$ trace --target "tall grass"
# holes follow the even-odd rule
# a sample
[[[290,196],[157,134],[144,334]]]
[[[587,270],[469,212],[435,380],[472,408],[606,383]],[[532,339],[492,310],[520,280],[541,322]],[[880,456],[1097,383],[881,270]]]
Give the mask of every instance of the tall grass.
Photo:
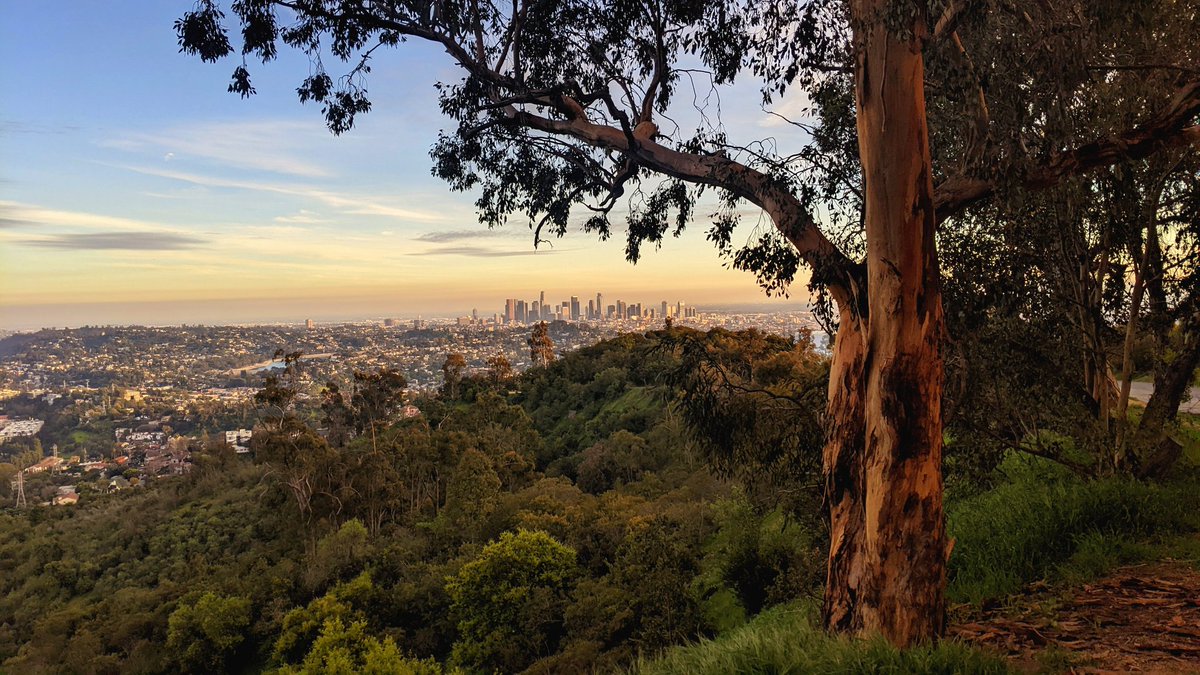
[[[1075,558],[1085,570],[1101,571],[1105,562],[1118,563],[1139,557],[1139,543],[1157,536],[1200,531],[1200,491],[1195,483],[1156,485],[1120,478],[1086,481],[1064,477],[1040,480],[1036,471],[1026,471],[1007,484],[948,506],[948,531],[956,542],[950,562],[948,597],[953,601],[977,603],[1015,593],[1027,582],[1055,576],[1061,566]]]
[[[747,624],[711,640],[668,650],[657,658],[639,660],[632,672],[642,675],[677,674],[699,675],[754,674],[860,674],[881,673],[896,674],[1005,673],[1010,672],[1000,658],[972,649],[953,641],[907,650],[898,650],[881,639],[867,641],[828,636],[820,627],[815,606],[811,604],[779,606],[760,614]]]

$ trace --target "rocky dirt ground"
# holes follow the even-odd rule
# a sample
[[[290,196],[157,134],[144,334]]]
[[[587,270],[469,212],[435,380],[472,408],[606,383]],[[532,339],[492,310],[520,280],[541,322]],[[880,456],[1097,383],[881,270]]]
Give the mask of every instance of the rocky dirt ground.
[[[1200,673],[1200,571],[1184,562],[1164,562],[1122,567],[1100,580],[1065,592],[1033,587],[1026,598],[1004,607],[988,608],[952,628],[952,635],[1009,655],[1016,667],[1030,671],[1062,669],[1074,673]]]

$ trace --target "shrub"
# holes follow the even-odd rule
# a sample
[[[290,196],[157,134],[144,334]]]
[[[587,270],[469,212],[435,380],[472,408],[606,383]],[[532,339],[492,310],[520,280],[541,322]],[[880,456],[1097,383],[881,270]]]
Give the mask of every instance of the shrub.
[[[184,602],[169,616],[167,647],[174,654],[179,666],[187,672],[210,672],[224,670],[229,659],[244,640],[245,632],[251,621],[251,604],[248,599],[237,597],[223,597],[207,591],[191,602]]]
[[[562,618],[568,593],[576,573],[576,552],[544,533],[521,530],[516,533],[504,533],[499,540],[487,545],[476,559],[464,565],[457,575],[449,579],[446,588],[452,600],[452,611],[458,619],[459,638],[453,648],[453,660],[469,670],[515,672],[522,670],[536,659],[555,652],[562,635]]]

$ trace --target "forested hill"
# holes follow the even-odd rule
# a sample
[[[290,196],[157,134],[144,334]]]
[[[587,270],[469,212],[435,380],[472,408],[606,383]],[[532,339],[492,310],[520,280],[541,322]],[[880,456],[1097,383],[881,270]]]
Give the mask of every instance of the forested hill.
[[[299,411],[282,418],[263,413],[254,438],[255,462],[215,445],[200,450],[191,475],[137,490],[86,495],[76,508],[39,507],[0,515],[0,658],[10,672],[254,672],[273,667],[323,672],[347,658],[357,668],[394,659],[430,659],[475,671],[518,671],[534,665],[555,672],[617,667],[637,654],[726,630],[762,608],[814,594],[824,562],[813,519],[788,518],[709,469],[710,447],[689,432],[682,400],[685,354],[699,349],[742,368],[768,362],[775,380],[797,373],[799,382],[819,383],[825,365],[809,346],[759,334],[676,330],[604,341],[513,379],[467,374],[454,392],[414,401],[425,412],[418,418],[362,426],[351,403],[342,439],[326,441],[339,410]],[[495,604],[494,583],[520,598]]]
[[[811,622],[825,572],[827,536],[820,509],[821,417],[828,363],[812,346],[758,333],[672,329],[610,339],[515,376],[500,363],[483,373],[448,373],[441,395],[413,400],[422,415],[399,419],[405,382],[392,371],[359,374],[349,392],[327,387],[318,409],[293,406],[286,373],[267,381],[249,459],[217,443],[197,448],[191,474],[112,494],[86,493],[77,506],[0,510],[0,672],[279,672],[283,673],[606,672],[633,667],[661,673],[738,663],[761,672],[794,668],[798,654],[756,649],[753,642],[785,625],[814,667],[838,673],[849,663],[897,664],[895,672],[1004,669],[997,657],[954,644],[908,656],[874,644],[872,651],[820,637]],[[1125,562],[1168,555],[1198,559],[1194,430],[1185,424],[1185,461],[1160,483],[1080,475],[1059,464],[1009,451],[983,458],[950,444],[951,598],[968,614],[1033,582],[1079,583]],[[743,647],[774,663],[726,660]],[[683,652],[663,650],[708,638],[717,640]]]

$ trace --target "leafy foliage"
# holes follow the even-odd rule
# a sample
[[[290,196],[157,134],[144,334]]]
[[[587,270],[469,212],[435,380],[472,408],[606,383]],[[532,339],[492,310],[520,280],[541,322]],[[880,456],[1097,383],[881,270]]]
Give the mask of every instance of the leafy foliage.
[[[207,591],[191,602],[185,601],[170,615],[168,623],[167,647],[184,671],[201,673],[226,670],[236,649],[241,645],[244,639],[244,632],[251,622],[251,603],[247,598],[221,597]]]
[[[540,657],[553,653],[562,635],[561,619],[568,592],[576,573],[576,552],[543,533],[520,530],[515,533],[506,533],[483,549],[478,558],[467,563],[447,584],[453,610],[459,618],[458,627],[460,637],[455,646],[453,657],[456,662],[472,670],[518,672]]]

